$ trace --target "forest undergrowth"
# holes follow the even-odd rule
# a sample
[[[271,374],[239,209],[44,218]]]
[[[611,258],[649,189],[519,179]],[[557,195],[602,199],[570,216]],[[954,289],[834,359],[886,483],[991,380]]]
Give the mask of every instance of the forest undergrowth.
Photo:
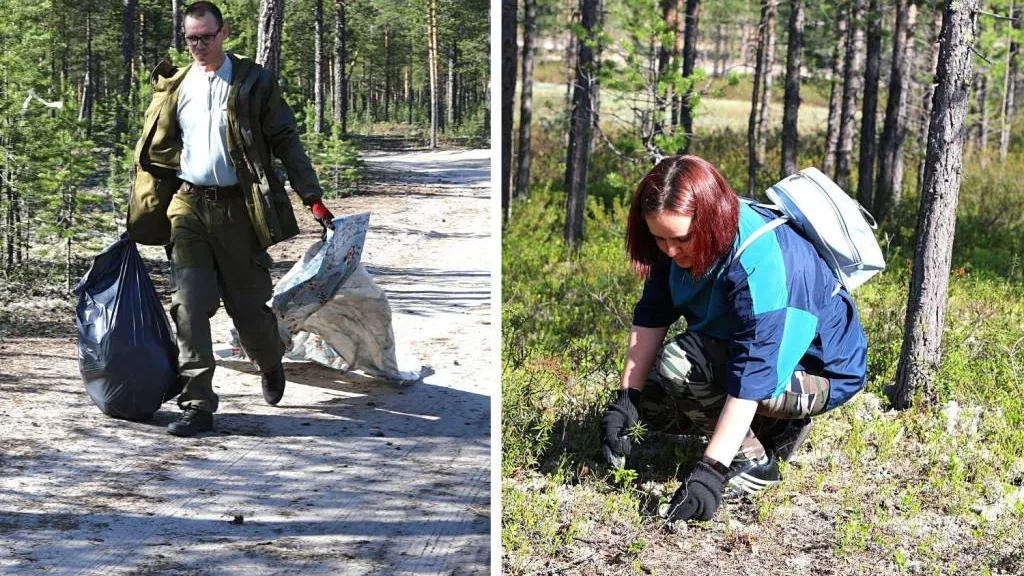
[[[564,208],[560,154],[537,154],[529,197],[515,202],[503,235],[502,279],[502,522],[503,563],[506,573],[668,574],[713,564],[725,575],[761,568],[765,573],[1024,574],[1024,307],[1024,212],[1019,207],[1018,181],[1024,173],[1024,154],[1017,145],[1003,164],[974,153],[964,166],[940,368],[931,390],[920,390],[911,409],[901,412],[890,409],[883,390],[893,380],[902,343],[917,211],[915,163],[909,156],[902,200],[878,232],[889,269],[853,293],[870,343],[867,389],[846,405],[818,419],[801,453],[784,466],[782,486],[754,498],[727,504],[711,522],[672,526],[645,514],[677,488],[678,476],[702,453],[705,438],[648,434],[623,471],[611,469],[600,456],[599,419],[617,387],[632,310],[642,285],[624,256],[623,237],[630,190],[649,165],[628,162],[599,145],[591,157],[584,244],[572,255],[562,243]],[[737,191],[746,189],[746,136],[740,131],[718,130],[695,140],[693,152],[713,162]],[[535,150],[565,149],[561,133],[542,125],[533,138]],[[779,149],[771,147],[757,186],[762,190],[776,180]],[[803,137],[799,167],[815,165],[820,161],[807,152],[821,149],[822,135]],[[628,135],[617,139],[620,150],[631,147]]]

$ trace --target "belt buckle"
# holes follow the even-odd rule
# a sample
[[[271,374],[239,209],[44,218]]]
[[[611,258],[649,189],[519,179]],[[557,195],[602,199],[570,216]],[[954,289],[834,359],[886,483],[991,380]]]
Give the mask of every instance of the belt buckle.
[[[192,185],[192,190],[196,195],[211,201],[218,201],[218,189],[214,186],[208,186]]]

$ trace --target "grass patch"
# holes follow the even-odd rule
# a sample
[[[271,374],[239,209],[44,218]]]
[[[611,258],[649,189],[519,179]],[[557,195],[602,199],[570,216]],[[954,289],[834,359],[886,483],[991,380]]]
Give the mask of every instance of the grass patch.
[[[855,293],[869,345],[867,391],[829,415],[816,419],[807,445],[786,468],[782,487],[754,499],[725,504],[713,522],[688,526],[683,536],[640,514],[679,485],[676,477],[702,449],[704,438],[669,437],[652,430],[631,460],[629,472],[613,472],[601,461],[598,422],[617,385],[628,327],[641,283],[629,270],[622,248],[627,197],[647,166],[626,162],[598,146],[591,158],[584,243],[577,255],[565,252],[561,241],[564,195],[560,190],[562,159],[564,131],[550,118],[535,133],[534,184],[527,199],[515,202],[503,238],[503,494],[518,491],[504,502],[505,567],[512,574],[585,565],[596,574],[635,574],[698,571],[729,551],[758,549],[756,562],[739,553],[728,558],[738,569],[785,573],[805,559],[824,573],[1024,573],[1024,554],[1019,536],[1024,528],[1024,351],[1024,216],[1017,205],[1015,179],[1024,172],[1024,155],[1017,148],[998,170],[972,156],[964,167],[941,362],[932,393],[938,401],[898,413],[886,409],[882,388],[893,379],[902,343],[917,208],[913,164],[908,162],[903,199],[879,232],[890,268]],[[736,189],[746,189],[745,132],[725,126],[699,132],[693,151],[715,163]],[[537,528],[527,533],[516,523],[534,516],[553,525],[581,530],[572,540]],[[545,494],[560,494],[557,509],[551,501],[517,496],[529,485],[544,485]],[[820,149],[821,134],[805,136],[801,166],[819,163],[805,151]],[[773,167],[757,177],[762,189],[776,180]],[[766,166],[777,166],[778,147],[769,149]],[[629,136],[623,132],[615,141],[629,147]]]

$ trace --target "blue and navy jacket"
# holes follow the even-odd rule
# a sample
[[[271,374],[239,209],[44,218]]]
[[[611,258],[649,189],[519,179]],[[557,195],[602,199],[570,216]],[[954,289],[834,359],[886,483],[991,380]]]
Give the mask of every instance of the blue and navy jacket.
[[[786,388],[795,370],[801,370],[829,377],[831,387],[827,410],[843,404],[863,388],[866,378],[866,341],[854,303],[844,288],[836,292],[837,278],[810,243],[787,224],[759,237],[734,260],[735,251],[753,232],[775,217],[765,210],[740,203],[738,234],[730,250],[698,281],[673,262],[657,267],[645,283],[643,292],[634,309],[633,324],[644,327],[666,327],[684,316],[688,330],[729,342],[729,370],[726,386],[729,394],[740,399],[762,400],[779,396]]]

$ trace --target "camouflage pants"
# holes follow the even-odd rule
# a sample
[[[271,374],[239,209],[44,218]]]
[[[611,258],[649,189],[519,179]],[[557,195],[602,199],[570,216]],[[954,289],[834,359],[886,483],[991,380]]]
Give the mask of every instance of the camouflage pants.
[[[684,332],[668,340],[662,347],[641,398],[640,408],[643,417],[650,429],[673,433],[685,433],[697,430],[710,437],[714,430],[728,395],[725,382],[728,366],[728,343],[692,332]],[[765,434],[782,420],[807,418],[824,412],[829,394],[830,384],[827,378],[797,370],[792,376],[785,390],[776,397],[759,402],[755,418],[736,456],[737,459],[760,459],[766,454],[759,436]]]

